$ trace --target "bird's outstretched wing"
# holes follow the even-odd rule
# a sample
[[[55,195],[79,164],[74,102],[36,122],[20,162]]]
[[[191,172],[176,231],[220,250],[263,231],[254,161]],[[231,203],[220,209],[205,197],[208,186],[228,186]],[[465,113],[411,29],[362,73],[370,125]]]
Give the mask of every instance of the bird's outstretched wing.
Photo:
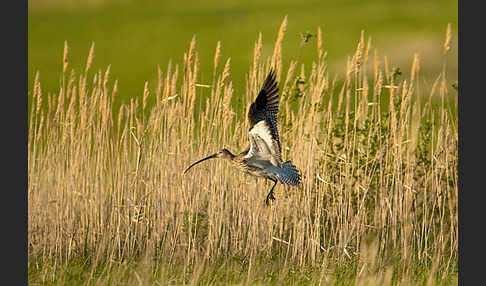
[[[250,106],[248,114],[248,118],[250,125],[249,133],[250,141],[250,148],[247,157],[257,156],[270,161],[274,165],[280,167],[282,163],[281,156],[281,147],[279,139],[277,124],[277,118],[279,102],[278,88],[274,71],[270,70],[256,99]]]

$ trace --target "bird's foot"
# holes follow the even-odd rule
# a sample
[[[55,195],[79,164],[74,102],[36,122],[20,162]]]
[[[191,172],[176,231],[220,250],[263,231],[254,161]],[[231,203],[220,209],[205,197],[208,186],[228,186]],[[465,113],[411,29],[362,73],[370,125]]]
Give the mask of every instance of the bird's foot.
[[[265,202],[267,206],[270,204],[270,200],[273,201],[275,200],[274,193],[273,195],[273,190],[269,192],[266,198]]]

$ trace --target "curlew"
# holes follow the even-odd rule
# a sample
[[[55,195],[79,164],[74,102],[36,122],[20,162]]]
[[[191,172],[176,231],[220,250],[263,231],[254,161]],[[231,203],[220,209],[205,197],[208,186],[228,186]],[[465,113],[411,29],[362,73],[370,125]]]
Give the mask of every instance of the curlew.
[[[267,195],[265,201],[268,206],[270,200],[275,201],[274,189],[278,182],[293,186],[298,186],[301,182],[301,176],[298,170],[290,161],[282,162],[281,153],[281,146],[278,133],[277,122],[277,117],[279,105],[279,97],[277,84],[273,70],[270,70],[256,99],[250,106],[248,114],[248,119],[250,124],[249,133],[249,146],[246,150],[235,155],[228,150],[224,148],[218,152],[193,163],[184,171],[184,175],[195,165],[212,158],[222,158],[227,160],[235,167],[248,174],[258,177],[262,177],[268,179],[274,183]]]

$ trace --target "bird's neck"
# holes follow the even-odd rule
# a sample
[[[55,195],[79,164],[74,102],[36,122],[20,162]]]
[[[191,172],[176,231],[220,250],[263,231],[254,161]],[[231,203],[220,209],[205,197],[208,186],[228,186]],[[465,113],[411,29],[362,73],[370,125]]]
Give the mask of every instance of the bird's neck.
[[[250,148],[250,146],[248,146],[245,150],[239,153],[238,156],[244,156],[249,152]]]
[[[236,155],[235,155],[230,151],[228,149],[228,157],[224,158],[229,160],[231,161],[235,159]]]
[[[247,149],[235,155],[231,153],[230,154],[230,161],[236,164],[238,164],[245,160],[244,159],[245,155],[248,153],[249,149],[249,146]]]

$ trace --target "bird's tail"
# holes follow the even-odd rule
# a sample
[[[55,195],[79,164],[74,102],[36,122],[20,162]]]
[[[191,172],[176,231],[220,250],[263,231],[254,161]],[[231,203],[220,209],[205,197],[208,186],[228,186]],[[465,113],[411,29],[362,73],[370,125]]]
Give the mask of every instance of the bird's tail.
[[[278,175],[279,182],[290,185],[295,186],[299,185],[301,182],[301,176],[295,165],[292,164],[291,161],[288,161],[284,163],[283,162],[281,170]]]

